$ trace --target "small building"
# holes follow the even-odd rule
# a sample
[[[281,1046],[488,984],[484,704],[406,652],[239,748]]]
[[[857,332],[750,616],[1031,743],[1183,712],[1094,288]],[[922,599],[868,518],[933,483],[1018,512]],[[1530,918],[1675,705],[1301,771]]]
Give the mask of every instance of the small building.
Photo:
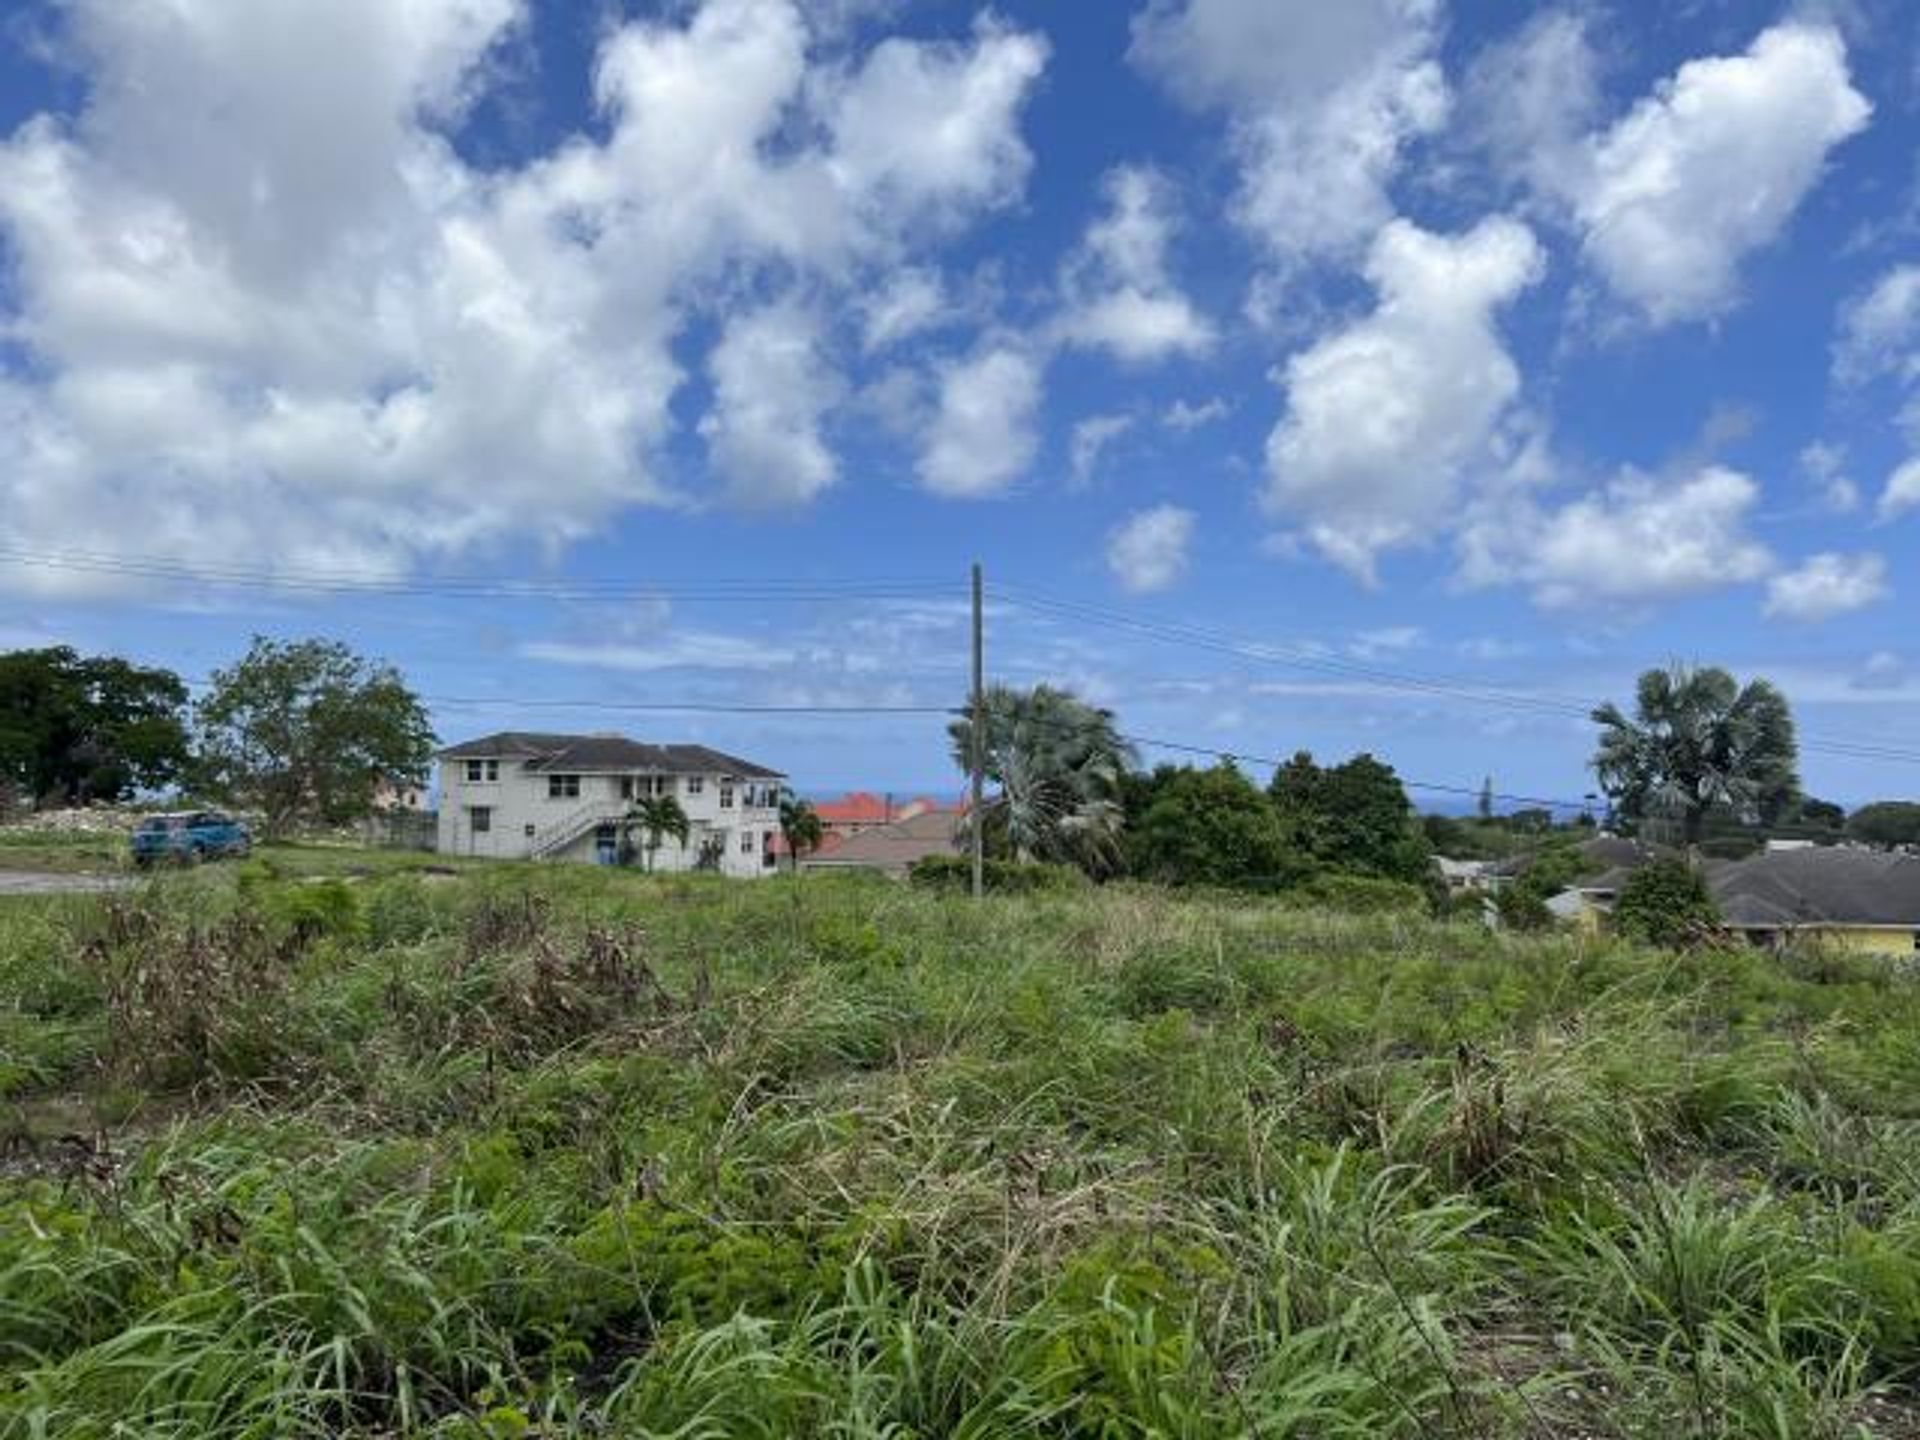
[[[903,879],[916,861],[935,855],[950,855],[958,852],[962,815],[950,809],[921,810],[908,818],[889,825],[868,828],[831,848],[803,857],[799,865],[803,871],[868,870]]]
[[[690,821],[686,842],[667,836],[652,858],[653,868],[669,871],[709,869],[741,878],[771,873],[775,863],[773,839],[778,833],[778,804],[785,777],[777,770],[696,744],[652,744],[617,735],[577,735],[502,732],[442,750],[437,847],[441,853],[507,859],[549,859],[610,864],[619,861],[628,845],[644,849],[648,836],[628,819],[630,810],[643,799],[672,795]]]
[[[1492,862],[1481,860],[1465,860],[1435,855],[1434,863],[1450,897],[1455,898],[1471,893],[1491,893],[1497,886],[1499,880]]]

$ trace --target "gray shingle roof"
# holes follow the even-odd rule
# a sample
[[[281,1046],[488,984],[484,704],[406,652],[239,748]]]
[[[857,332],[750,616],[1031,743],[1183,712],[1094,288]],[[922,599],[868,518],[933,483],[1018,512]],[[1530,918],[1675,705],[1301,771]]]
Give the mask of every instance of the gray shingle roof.
[[[637,771],[671,774],[725,774],[754,779],[782,779],[785,773],[697,744],[652,744],[614,735],[564,735],[529,732],[503,732],[454,745],[440,752],[441,759],[511,758],[528,760],[528,769],[539,773],[565,773],[579,771]]]
[[[1709,870],[1708,884],[1727,924],[1736,928],[1768,928],[1819,924],[1920,926],[1920,857],[1832,847],[1761,854]]]

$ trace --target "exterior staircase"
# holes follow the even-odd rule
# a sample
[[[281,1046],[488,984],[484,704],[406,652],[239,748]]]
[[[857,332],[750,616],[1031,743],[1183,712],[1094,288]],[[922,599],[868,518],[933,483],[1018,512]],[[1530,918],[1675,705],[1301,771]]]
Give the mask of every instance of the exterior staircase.
[[[542,829],[534,838],[529,851],[529,858],[538,859],[550,858],[599,825],[617,822],[623,818],[627,809],[627,802],[602,800],[588,803]]]

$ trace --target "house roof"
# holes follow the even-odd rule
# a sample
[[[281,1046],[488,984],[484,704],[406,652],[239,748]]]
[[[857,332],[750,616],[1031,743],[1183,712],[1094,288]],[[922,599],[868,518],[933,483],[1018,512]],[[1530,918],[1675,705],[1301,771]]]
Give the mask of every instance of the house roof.
[[[853,792],[835,800],[823,800],[814,803],[814,811],[824,823],[853,824],[862,823],[885,824],[897,810],[889,806],[888,801],[871,792]]]
[[[1920,926],[1920,857],[1833,847],[1765,853],[1709,869],[1708,884],[1727,924],[1736,928],[1768,929],[1799,925],[1865,925]]]
[[[651,744],[616,735],[565,735],[528,732],[503,732],[455,745],[439,752],[442,759],[489,758],[526,759],[528,769],[535,772],[612,771],[694,774],[726,774],[755,779],[782,779],[784,773],[698,744]]]
[[[854,835],[829,852],[803,858],[802,864],[901,871],[927,856],[954,853],[958,835],[958,818],[951,812],[931,811]]]

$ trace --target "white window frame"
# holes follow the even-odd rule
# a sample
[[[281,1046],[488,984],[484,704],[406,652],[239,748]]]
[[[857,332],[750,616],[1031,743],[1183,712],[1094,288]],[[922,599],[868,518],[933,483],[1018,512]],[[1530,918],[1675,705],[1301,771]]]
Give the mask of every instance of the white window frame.
[[[734,807],[735,795],[735,787],[732,781],[727,779],[722,779],[718,786],[718,808],[729,809]]]
[[[579,799],[581,792],[581,777],[577,774],[551,774],[547,777],[549,786],[548,799]]]
[[[493,806],[469,806],[467,810],[470,833],[477,835],[492,833]]]
[[[499,761],[495,759],[470,759],[465,762],[465,779],[467,783],[497,783],[499,778]]]
[[[685,784],[687,796],[701,796],[704,786],[704,776],[691,775],[686,778]]]
[[[756,851],[755,837],[753,832],[749,830],[742,830],[741,835],[740,854],[751,855]]]

